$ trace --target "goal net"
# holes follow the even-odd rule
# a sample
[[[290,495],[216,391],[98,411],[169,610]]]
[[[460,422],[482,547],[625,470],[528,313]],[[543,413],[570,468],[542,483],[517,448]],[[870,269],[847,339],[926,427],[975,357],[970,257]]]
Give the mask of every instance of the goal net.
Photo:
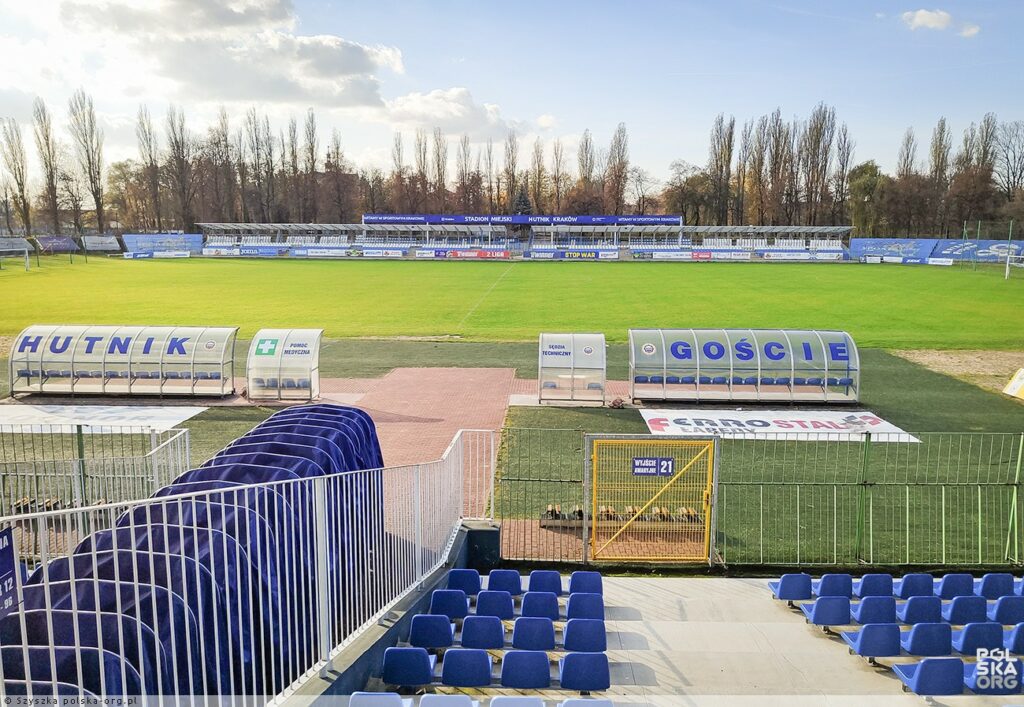
[[[1012,277],[1024,277],[1024,254],[1011,254],[1006,255],[1005,275],[1005,279],[1009,279]]]
[[[15,268],[24,268],[27,272],[30,268],[30,262],[29,251],[25,249],[0,248],[0,270]]]

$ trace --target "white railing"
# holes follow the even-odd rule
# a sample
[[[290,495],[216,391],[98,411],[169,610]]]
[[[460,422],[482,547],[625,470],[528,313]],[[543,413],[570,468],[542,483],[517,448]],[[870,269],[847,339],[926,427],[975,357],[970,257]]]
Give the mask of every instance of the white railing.
[[[105,503],[122,503],[149,495],[189,468],[189,430],[180,429],[151,434],[152,450],[143,455],[114,457],[90,456],[71,458],[0,461],[0,513],[7,515],[30,513],[34,511],[89,506]]]
[[[2,546],[8,532],[15,560],[29,566],[29,578],[12,577],[14,611],[0,620],[0,681],[24,681],[29,671],[39,694],[65,681],[96,694],[208,694],[248,696],[257,704],[288,695],[304,681],[319,676],[331,659],[445,563],[463,517],[489,515],[495,447],[491,431],[462,431],[436,462],[250,485],[181,482],[144,501],[0,517],[0,574],[4,568]]]

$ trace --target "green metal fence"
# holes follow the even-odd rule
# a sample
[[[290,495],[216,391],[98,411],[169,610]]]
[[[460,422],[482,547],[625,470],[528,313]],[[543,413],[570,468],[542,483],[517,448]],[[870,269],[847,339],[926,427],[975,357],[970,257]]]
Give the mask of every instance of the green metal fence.
[[[1020,490],[1024,434],[930,433],[913,435],[914,442],[902,436],[856,435],[817,441],[808,435],[779,435],[769,439],[726,437],[720,445],[715,541],[716,561],[730,565],[962,565],[995,566],[1021,563],[1023,501]],[[504,429],[499,446],[493,515],[501,522],[504,558],[582,562],[582,534],[568,521],[588,507],[583,496],[584,432],[577,430]]]

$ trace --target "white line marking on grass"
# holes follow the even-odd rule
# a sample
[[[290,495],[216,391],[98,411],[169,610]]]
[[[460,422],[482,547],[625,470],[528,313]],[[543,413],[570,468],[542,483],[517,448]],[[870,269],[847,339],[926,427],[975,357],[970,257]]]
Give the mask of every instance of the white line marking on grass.
[[[472,316],[482,303],[490,294],[506,275],[515,267],[516,263],[510,263],[506,269],[501,274],[481,296],[478,300],[467,312],[457,325],[457,329],[461,329],[470,316]]]

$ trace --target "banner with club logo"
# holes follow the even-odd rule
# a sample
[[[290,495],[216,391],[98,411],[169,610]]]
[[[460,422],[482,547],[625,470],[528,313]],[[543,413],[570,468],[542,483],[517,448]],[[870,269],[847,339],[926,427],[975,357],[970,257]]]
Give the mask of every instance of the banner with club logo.
[[[871,433],[873,441],[890,442],[920,442],[917,438],[869,411],[859,410],[838,411],[824,410],[749,410],[678,409],[641,409],[641,413],[652,435],[664,436],[702,436],[741,437],[751,439],[791,439],[795,441],[823,441],[827,440],[848,441],[863,440],[865,433]]]

